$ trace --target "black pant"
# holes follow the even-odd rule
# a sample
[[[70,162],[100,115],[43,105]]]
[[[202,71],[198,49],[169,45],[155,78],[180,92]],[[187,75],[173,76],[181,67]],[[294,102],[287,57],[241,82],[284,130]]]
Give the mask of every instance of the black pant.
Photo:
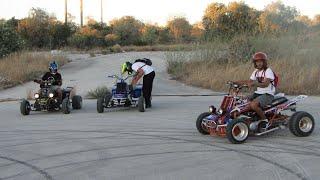
[[[143,97],[144,95],[146,105],[151,105],[151,96],[153,85],[153,81],[155,77],[155,73],[154,71],[148,74],[143,77],[143,87],[142,89],[143,93]]]

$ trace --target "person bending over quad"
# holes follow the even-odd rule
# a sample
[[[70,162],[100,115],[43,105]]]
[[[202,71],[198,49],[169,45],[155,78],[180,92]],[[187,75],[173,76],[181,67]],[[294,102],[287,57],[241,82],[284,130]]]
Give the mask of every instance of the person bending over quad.
[[[47,72],[42,76],[41,80],[34,80],[34,82],[39,83],[41,88],[43,81],[52,80],[53,80],[51,88],[51,90],[57,93],[57,96],[60,103],[62,102],[62,91],[61,87],[62,83],[62,77],[60,73],[58,73],[58,66],[56,62],[54,61],[49,64],[49,72]]]
[[[151,108],[152,106],[151,101],[151,97],[153,85],[153,81],[155,77],[155,73],[153,67],[150,66],[152,65],[148,65],[144,62],[137,61],[133,63],[133,64],[129,62],[125,62],[122,66],[122,74],[125,74],[123,73],[128,72],[128,74],[132,74],[133,70],[136,73],[133,78],[132,81],[131,86],[130,86],[132,91],[133,88],[132,87],[136,85],[143,75],[143,85],[142,89],[144,98],[145,98],[146,108]]]
[[[256,69],[252,74],[249,80],[235,82],[242,85],[245,84],[249,86],[250,87],[257,87],[257,89],[254,93],[253,95],[249,96],[250,104],[250,108],[257,113],[260,118],[261,121],[265,121],[268,122],[268,119],[266,117],[262,108],[269,104],[273,101],[276,90],[275,82],[275,78],[276,78],[274,73],[269,67],[268,69],[267,61],[268,59],[266,54],[262,52],[258,52],[253,55],[253,60],[254,66]]]

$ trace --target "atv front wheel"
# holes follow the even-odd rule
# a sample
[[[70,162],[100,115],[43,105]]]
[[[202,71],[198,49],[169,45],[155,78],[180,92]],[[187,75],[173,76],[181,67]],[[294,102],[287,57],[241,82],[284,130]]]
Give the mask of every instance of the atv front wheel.
[[[72,108],[75,109],[81,109],[82,107],[82,97],[77,95],[76,95],[72,97]]]
[[[249,135],[249,128],[244,119],[234,119],[236,120],[232,120],[229,124],[228,122],[227,129],[227,137],[230,142],[234,144],[239,144],[244,143],[247,139]]]
[[[202,123],[204,118],[208,117],[211,113],[207,112],[203,112],[205,113],[200,114],[197,119],[196,123],[196,127],[199,132],[204,135],[210,134],[209,133],[209,132],[207,128],[205,127],[203,123]]]
[[[104,111],[104,98],[98,98],[97,101],[97,112],[99,113],[103,113]]]
[[[65,98],[64,100],[63,98],[62,105],[62,112],[65,114],[69,114],[70,112],[70,102],[69,98]]]
[[[140,96],[139,100],[138,101],[138,106],[139,112],[145,112],[145,100],[143,96]]]
[[[296,136],[300,137],[304,137],[308,136],[313,132],[315,124],[313,116],[306,112],[301,111],[293,114],[289,120],[289,122],[288,124],[290,132]]]
[[[23,99],[20,105],[20,110],[21,114],[25,116],[25,115],[29,115],[30,114],[30,110],[31,110],[30,104],[27,100]]]

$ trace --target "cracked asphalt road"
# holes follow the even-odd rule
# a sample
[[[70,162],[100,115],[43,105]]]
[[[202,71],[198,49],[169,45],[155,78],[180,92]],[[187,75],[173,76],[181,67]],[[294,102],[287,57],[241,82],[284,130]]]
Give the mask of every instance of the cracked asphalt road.
[[[111,86],[112,80],[106,79],[106,75],[119,72],[120,64],[125,61],[140,57],[150,57],[153,61],[157,72],[154,95],[178,94],[183,95],[192,94],[196,95],[207,94],[214,94],[218,96],[202,97],[157,96],[153,97],[153,109],[140,114],[136,109],[124,110],[113,110],[99,115],[96,111],[96,101],[86,99],[82,110],[73,111],[68,115],[64,115],[60,112],[50,113],[31,112],[30,116],[19,115],[19,101],[0,102],[0,179],[116,179],[182,179],[263,179],[320,179],[320,137],[318,125],[311,137],[301,138],[295,137],[287,130],[278,131],[261,137],[249,137],[247,143],[239,145],[230,144],[226,138],[204,136],[198,133],[195,126],[195,119],[201,113],[207,110],[209,105],[214,104],[218,105],[223,97],[212,91],[186,86],[170,79],[165,70],[165,52],[140,52],[138,53],[126,53],[100,56],[93,58],[72,56],[73,62],[63,67],[62,72],[65,85],[77,86],[77,92],[84,97],[87,91],[101,85]],[[28,90],[35,91],[38,87],[32,83],[27,84],[0,92],[0,99],[25,97]],[[311,97],[299,104],[299,109],[308,111],[315,117],[317,126],[320,118],[318,108],[320,104],[320,97]]]

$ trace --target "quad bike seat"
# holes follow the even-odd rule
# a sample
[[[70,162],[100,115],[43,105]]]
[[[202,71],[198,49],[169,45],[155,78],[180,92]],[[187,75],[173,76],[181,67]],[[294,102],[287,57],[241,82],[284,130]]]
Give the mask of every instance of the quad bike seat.
[[[271,104],[269,104],[263,109],[269,109],[273,107],[277,106],[288,101],[289,100],[285,97],[275,97]]]

